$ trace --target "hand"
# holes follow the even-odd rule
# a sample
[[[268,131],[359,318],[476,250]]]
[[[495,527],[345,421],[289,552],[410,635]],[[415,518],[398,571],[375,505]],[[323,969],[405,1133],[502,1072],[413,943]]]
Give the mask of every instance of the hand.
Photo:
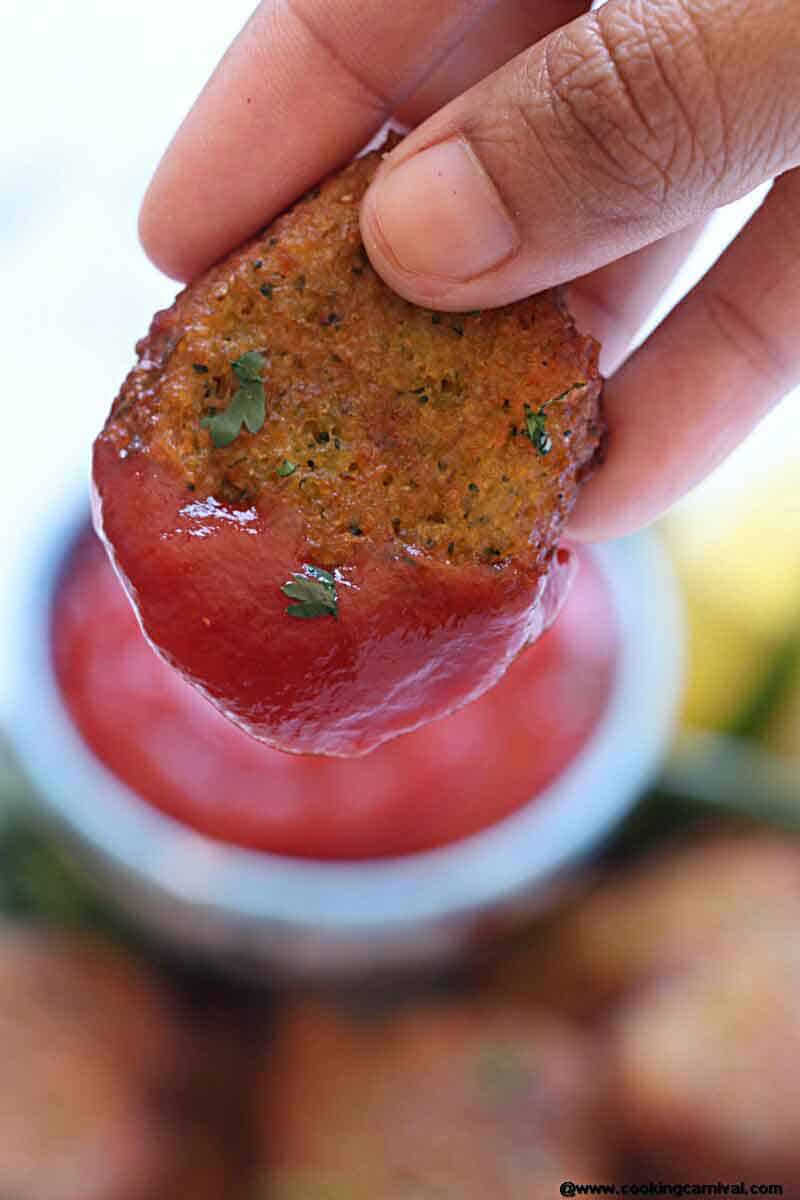
[[[175,277],[188,279],[255,231],[323,175],[353,155],[389,115],[419,127],[388,157],[363,204],[362,231],[373,264],[389,284],[411,300],[440,309],[465,310],[501,304],[571,279],[571,304],[582,326],[604,341],[604,369],[611,374],[606,406],[611,432],[609,460],[585,491],[569,531],[582,538],[613,536],[647,523],[712,469],[800,378],[800,25],[799,0],[613,0],[592,14],[576,0],[264,0],[226,55],[165,154],[145,199],[140,225],[143,244],[155,262]],[[625,361],[632,338],[688,251],[704,215],[779,175],[765,203],[714,268],[639,350]]]

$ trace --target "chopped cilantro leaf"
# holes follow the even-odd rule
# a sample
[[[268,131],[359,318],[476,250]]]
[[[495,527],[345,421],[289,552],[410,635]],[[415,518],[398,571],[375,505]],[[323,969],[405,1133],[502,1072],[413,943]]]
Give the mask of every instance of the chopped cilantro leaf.
[[[535,412],[527,402],[524,406],[526,434],[539,454],[544,456],[552,450],[552,439],[547,431],[544,406]]]
[[[265,361],[263,355],[257,352],[249,352],[230,364],[239,383],[239,387],[226,409],[201,419],[201,426],[209,430],[215,448],[223,448],[231,444],[239,434],[243,424],[250,433],[257,433],[263,426],[266,414],[264,388],[262,378]]]
[[[300,619],[310,619],[323,616],[338,617],[338,601],[335,578],[331,573],[308,564],[303,564],[303,573],[294,573],[291,579],[282,585],[281,590],[286,597],[298,603],[288,605],[287,614]]]
[[[231,364],[235,375],[241,383],[261,383],[265,362],[264,356],[258,352],[250,352],[243,355]]]
[[[529,404],[524,404],[526,434],[540,455],[546,455],[552,450],[553,444],[552,438],[547,429],[545,410],[552,405],[564,399],[573,391],[585,386],[585,381],[578,381],[544,403],[538,410],[534,411]]]
[[[280,477],[286,477],[291,475],[297,470],[297,464],[288,459],[284,459],[277,472]]]

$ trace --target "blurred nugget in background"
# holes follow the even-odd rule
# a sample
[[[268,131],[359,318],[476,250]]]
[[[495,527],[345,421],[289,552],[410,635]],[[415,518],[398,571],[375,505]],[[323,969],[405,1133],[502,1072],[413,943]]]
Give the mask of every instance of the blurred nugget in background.
[[[655,979],[616,1014],[612,1029],[611,1066],[608,1094],[620,1135],[630,1153],[652,1171],[667,1179],[692,1168],[694,1178],[749,1179],[754,1183],[783,1184],[785,1196],[797,1196],[800,1177],[800,943],[797,916],[764,929],[752,925],[739,936],[732,929],[726,939],[682,970]]]
[[[501,945],[487,957],[480,970],[485,983],[513,1001],[540,1005],[574,1018],[592,1020],[652,976],[704,957],[723,937],[740,935],[747,929],[756,937],[777,923],[794,922],[800,930],[800,845],[792,839],[761,832],[747,835],[732,833],[710,837],[651,853],[626,870],[616,869],[584,885],[571,902],[512,942]]]
[[[711,837],[652,855],[625,871],[616,870],[587,888],[568,908],[531,930],[505,953],[499,952],[484,966],[483,985],[516,1005],[545,1005],[575,1020],[593,1042],[606,1109],[607,1151],[618,1161],[617,1178],[726,1179],[781,1184],[787,1196],[800,1174],[800,847],[795,839],[751,832]]]
[[[227,1147],[191,1090],[200,1082],[197,1061],[205,1059],[205,1047],[182,1026],[172,997],[150,972],[127,954],[87,935],[39,930],[8,924],[0,925],[0,1192],[2,1200],[209,1200],[227,1200],[231,1195]],[[218,1093],[214,1103],[225,1106],[225,1097]]]
[[[254,1200],[436,1200],[544,1200],[565,1178],[592,1179],[608,1177],[610,1160],[604,1149],[592,1048],[580,1033],[543,1014],[513,1012],[495,1005],[452,1002],[413,1004],[391,1015],[353,1018],[333,1006],[304,1002],[289,1004],[279,1018],[272,1043],[265,1049],[257,1120],[263,1151],[263,1168]]]

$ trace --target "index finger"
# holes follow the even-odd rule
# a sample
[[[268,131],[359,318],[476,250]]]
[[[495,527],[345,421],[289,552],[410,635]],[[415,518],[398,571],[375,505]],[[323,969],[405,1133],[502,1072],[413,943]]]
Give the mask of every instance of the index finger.
[[[170,144],[146,193],[140,216],[140,238],[149,257],[170,276],[187,281],[258,229],[324,175],[351,157],[460,41],[493,0],[439,0],[435,3],[388,3],[384,0],[264,0],[230,47]]]

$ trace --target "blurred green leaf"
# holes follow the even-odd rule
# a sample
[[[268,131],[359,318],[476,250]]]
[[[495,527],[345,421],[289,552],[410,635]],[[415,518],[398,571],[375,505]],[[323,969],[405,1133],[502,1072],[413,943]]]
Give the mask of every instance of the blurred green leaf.
[[[60,925],[76,925],[109,934],[125,942],[139,941],[131,925],[121,913],[100,896],[72,863],[54,836],[46,831],[34,814],[34,801],[30,787],[5,746],[0,741],[0,917],[38,919]]]
[[[768,663],[760,685],[753,695],[747,699],[740,713],[726,732],[736,737],[755,740],[762,735],[769,721],[788,696],[800,671],[800,621],[784,639]]]

